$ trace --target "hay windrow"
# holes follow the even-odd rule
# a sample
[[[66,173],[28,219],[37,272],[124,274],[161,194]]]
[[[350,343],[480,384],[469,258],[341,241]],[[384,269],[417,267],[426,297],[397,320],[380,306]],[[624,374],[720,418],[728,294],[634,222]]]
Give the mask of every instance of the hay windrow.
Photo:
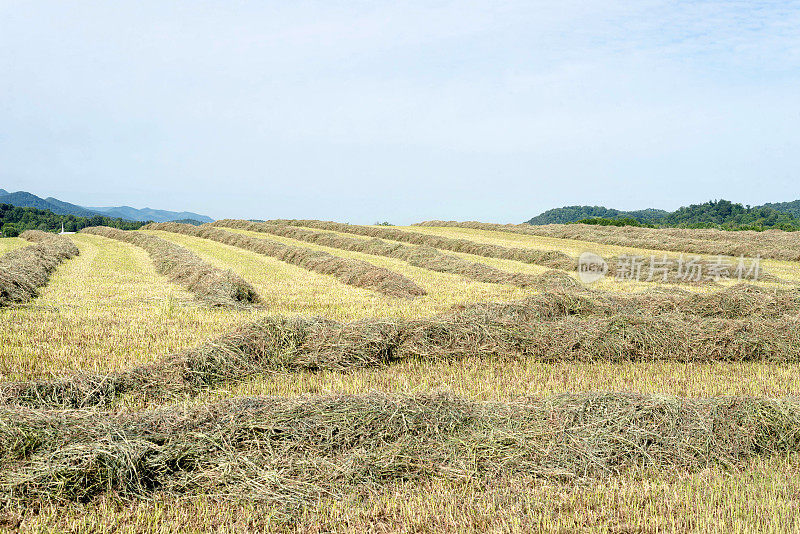
[[[216,227],[230,228],[261,232],[339,249],[400,259],[414,266],[438,272],[455,274],[484,283],[508,284],[520,287],[535,286],[539,277],[530,274],[507,272],[482,263],[469,261],[457,256],[444,254],[429,245],[408,245],[396,242],[392,243],[376,238],[367,240],[349,237],[330,232],[313,230],[296,226],[252,222],[240,220],[221,220],[210,224]]]
[[[544,251],[488,244],[478,243],[465,239],[457,239],[437,236],[389,227],[376,227],[348,224],[329,221],[305,220],[275,220],[266,222],[272,224],[305,227],[359,235],[426,246],[431,248],[488,257],[513,260],[542,266],[553,269],[576,270],[578,260],[558,251]]]
[[[396,228],[362,226],[326,221],[304,220],[276,220],[265,223],[274,226],[313,228],[411,243],[420,246],[487,257],[505,259],[544,266],[553,269],[576,271],[578,267],[578,258],[574,258],[558,251],[540,250],[481,243],[462,238],[452,238],[427,234]],[[681,272],[686,267],[676,258],[666,258],[667,263],[664,267],[667,271],[669,283],[696,285],[714,285],[715,280],[703,277],[695,278],[691,273]],[[630,279],[630,258],[614,257],[606,259],[608,266],[608,276]],[[657,269],[653,278],[649,278],[648,265],[646,261],[642,269],[642,277],[632,278],[644,282],[661,282]],[[701,259],[694,261],[695,268],[709,273],[710,261]],[[762,271],[757,275],[760,280],[778,281],[775,277]],[[743,273],[743,279],[752,279],[756,276],[752,273]],[[235,224],[238,222],[226,220],[224,224]],[[665,258],[655,257],[655,261],[663,261]]]
[[[78,248],[67,237],[35,230],[29,230],[22,233],[21,237],[34,244],[6,253],[0,257],[0,307],[27,302],[37,297],[39,288],[44,286],[48,283],[50,276],[61,263],[79,254]]]
[[[774,229],[761,232],[751,231],[728,231],[713,229],[652,228],[626,226],[622,227],[575,224],[563,225],[559,224],[543,225],[482,223],[475,221],[458,222],[454,221],[425,221],[415,226],[446,227],[456,227],[496,231],[555,238],[579,240],[614,245],[642,248],[654,250],[667,250],[684,253],[716,255],[753,258],[759,255],[763,258],[793,261],[800,261],[800,239],[795,232],[790,232]]]
[[[369,491],[398,481],[415,482],[445,478],[478,481],[508,475],[565,481],[655,470],[695,471],[710,466],[737,467],[754,458],[800,451],[800,405],[795,399],[715,398],[701,400],[629,394],[591,393],[522,399],[509,403],[475,402],[449,395],[401,395],[331,396],[293,399],[275,398],[243,398],[191,408],[176,407],[132,414],[109,414],[80,411],[3,410],[0,419],[0,497],[4,503],[43,501],[87,501],[98,495],[112,493],[123,499],[146,498],[157,493],[182,496],[215,494],[282,504],[289,515],[321,498],[337,496],[356,487]]]
[[[66,407],[109,406],[122,395],[135,394],[147,400],[191,396],[223,384],[231,384],[262,373],[328,370],[345,372],[361,368],[386,366],[403,359],[450,359],[500,356],[532,359],[545,362],[564,361],[646,361],[665,360],[685,362],[744,361],[800,362],[800,293],[742,286],[707,295],[658,291],[628,297],[571,289],[559,289],[516,302],[475,304],[458,308],[451,312],[425,319],[368,319],[345,323],[314,317],[266,317],[195,348],[166,357],[151,364],[105,375],[81,375],[53,381],[44,380],[0,385],[0,404]]]
[[[127,231],[106,227],[86,227],[81,232],[97,235],[132,244],[146,250],[150,256],[158,273],[164,275],[171,281],[184,287],[201,300],[212,305],[234,307],[258,303],[262,301],[253,286],[230,270],[223,270],[212,266],[187,249],[164,239],[137,231]]]
[[[315,272],[332,276],[344,283],[352,286],[370,289],[389,296],[407,298],[426,295],[425,290],[403,275],[361,260],[338,257],[323,251],[288,245],[272,240],[256,238],[207,226],[196,227],[188,224],[172,223],[153,223],[143,229],[158,230],[204,238],[276,258],[281,261]]]

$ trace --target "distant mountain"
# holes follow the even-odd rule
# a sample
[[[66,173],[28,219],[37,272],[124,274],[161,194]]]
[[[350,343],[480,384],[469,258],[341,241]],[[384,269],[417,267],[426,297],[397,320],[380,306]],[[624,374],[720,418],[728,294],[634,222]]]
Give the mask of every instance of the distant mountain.
[[[69,214],[82,217],[90,217],[98,214],[99,213],[77,205],[62,201],[52,197],[48,197],[44,200],[50,205],[55,207],[53,208],[47,208],[56,213]]]
[[[50,211],[56,214],[63,215],[72,215],[82,217],[90,217],[99,214],[79,206],[60,201],[53,198],[44,199],[27,192],[20,191],[12,193],[6,192],[0,196],[0,203],[8,204],[20,207],[27,207]]]
[[[127,206],[93,208],[76,205],[51,197],[44,199],[28,192],[21,191],[10,193],[4,189],[0,189],[0,203],[8,204],[19,207],[26,207],[49,211],[58,215],[72,215],[76,217],[87,217],[100,216],[123,219],[131,221],[143,221],[166,222],[185,219],[195,220],[200,223],[213,222],[213,218],[190,212],[178,212],[163,210],[157,210],[148,208],[138,209]]]
[[[16,237],[25,230],[34,229],[54,232],[63,229],[68,232],[74,232],[90,226],[107,226],[127,230],[134,230],[140,228],[144,223],[97,215],[90,217],[81,217],[72,215],[58,214],[51,211],[30,207],[15,206],[10,204],[0,202],[0,237]]]
[[[148,208],[138,209],[127,206],[120,207],[89,207],[85,209],[94,211],[110,217],[116,217],[131,220],[136,220],[160,222],[168,222],[186,219],[191,219],[203,223],[215,221],[210,217],[190,212],[178,212]]]
[[[642,222],[655,222],[669,214],[667,211],[655,209],[648,209],[633,211],[624,211],[597,206],[569,206],[561,208],[551,209],[525,222],[532,225],[557,224],[566,224],[589,218],[624,218],[628,217],[636,219]]]

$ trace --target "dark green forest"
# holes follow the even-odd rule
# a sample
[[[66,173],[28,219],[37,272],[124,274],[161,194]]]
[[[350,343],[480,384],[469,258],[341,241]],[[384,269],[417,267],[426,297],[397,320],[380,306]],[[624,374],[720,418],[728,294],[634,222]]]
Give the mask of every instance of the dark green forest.
[[[634,219],[641,222],[653,222],[658,220],[669,214],[669,212],[655,209],[649,209],[633,211],[622,211],[601,206],[568,206],[560,208],[551,209],[525,222],[532,225],[555,224],[565,224],[575,222],[584,219],[622,219],[627,218]]]
[[[16,237],[25,230],[34,229],[53,232],[61,230],[62,223],[66,232],[74,232],[89,226],[108,226],[120,229],[129,230],[138,229],[147,222],[128,221],[118,218],[111,218],[98,215],[90,217],[82,217],[71,215],[60,215],[48,210],[24,207],[18,207],[7,204],[0,204],[0,231],[3,237]]]
[[[760,231],[773,228],[789,231],[800,231],[800,201],[752,207],[725,200],[714,200],[701,204],[696,204],[680,208],[672,213],[658,210],[622,211],[595,206],[571,206],[548,211],[526,222],[530,224],[580,223],[602,225],[698,228],[716,228],[726,230],[753,230]]]

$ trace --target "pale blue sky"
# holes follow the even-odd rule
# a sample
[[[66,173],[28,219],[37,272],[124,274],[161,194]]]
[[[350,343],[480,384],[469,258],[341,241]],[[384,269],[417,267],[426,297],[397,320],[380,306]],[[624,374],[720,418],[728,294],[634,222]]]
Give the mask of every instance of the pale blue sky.
[[[800,2],[525,1],[521,2],[249,2],[243,1],[29,2],[0,0],[0,189],[23,190],[86,205],[120,205],[196,211],[216,217],[308,217],[363,223],[378,220],[406,223],[432,218],[519,222],[553,206],[596,204],[625,209],[652,207],[667,209],[721,197],[748,204],[800,199]]]

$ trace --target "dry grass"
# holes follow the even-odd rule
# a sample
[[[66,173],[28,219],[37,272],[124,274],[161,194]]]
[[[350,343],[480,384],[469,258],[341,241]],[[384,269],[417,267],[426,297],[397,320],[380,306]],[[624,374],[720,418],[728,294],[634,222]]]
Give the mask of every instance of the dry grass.
[[[78,233],[69,237],[80,249],[80,254],[59,267],[36,299],[24,305],[0,310],[0,381],[61,377],[78,372],[104,373],[147,363],[161,355],[182,350],[220,335],[237,324],[251,322],[263,311],[256,307],[244,309],[205,306],[186,290],[158,274],[147,252],[133,245],[89,234]]]
[[[714,284],[688,284],[681,282],[682,287],[713,288],[717,285],[726,285],[739,282],[736,270],[741,258],[697,253],[683,253],[677,254],[664,248],[638,248],[631,246],[598,243],[576,239],[568,239],[456,226],[437,227],[431,226],[413,226],[414,231],[438,236],[473,240],[480,243],[488,242],[523,248],[531,248],[537,250],[562,250],[569,254],[577,256],[585,252],[591,252],[607,259],[611,273],[607,278],[618,291],[620,282],[629,283],[614,276],[614,270],[622,260],[629,262],[631,257],[638,257],[642,265],[642,279],[647,278],[651,259],[657,262],[665,259],[672,262],[669,278],[674,282],[677,277],[677,263],[680,259],[685,263],[691,260],[703,266],[703,274],[707,276],[709,265],[720,261],[728,264],[728,277],[720,279]],[[760,263],[760,271],[757,279],[744,271],[743,279],[755,283],[777,284],[800,283],[800,268],[797,262],[767,259],[761,258]],[[752,258],[745,256],[743,265],[747,270],[752,264]],[[597,284],[612,289],[603,283]],[[660,278],[656,272],[654,279]]]
[[[0,307],[27,302],[37,296],[39,289],[47,284],[51,274],[62,262],[73,257],[79,253],[78,249],[68,238],[35,230],[29,230],[21,234],[23,238],[35,244],[10,251],[0,257]]]
[[[275,220],[268,223],[305,227],[348,233],[395,241],[427,246],[432,248],[452,251],[487,257],[507,259],[538,265],[554,269],[575,270],[577,265],[577,259],[570,257],[559,251],[538,251],[534,250],[508,247],[484,243],[477,243],[463,239],[444,238],[397,228],[354,225],[329,221],[303,220]]]
[[[727,231],[712,229],[693,229],[622,227],[576,224],[564,225],[557,224],[537,226],[525,224],[507,225],[470,221],[466,222],[446,221],[428,221],[417,224],[421,226],[444,227],[458,227],[488,230],[567,239],[575,239],[606,244],[691,253],[717,255],[755,257],[756,255],[777,260],[800,261],[800,239],[795,232],[787,232],[780,230],[768,230],[763,232],[747,231]]]
[[[80,375],[62,380],[10,383],[0,386],[0,402],[33,406],[80,407],[114,404],[123,394],[134,393],[148,400],[190,395],[264,373],[309,370],[353,371],[360,368],[381,367],[407,359],[430,360],[493,356],[518,358],[542,362],[569,361],[647,361],[664,360],[688,362],[731,361],[800,361],[800,332],[797,317],[784,317],[800,310],[800,296],[797,291],[772,292],[744,286],[706,295],[677,295],[659,292],[636,296],[617,297],[561,286],[562,277],[548,278],[558,289],[517,303],[494,303],[470,305],[441,316],[422,319],[376,319],[342,323],[319,317],[269,317],[243,327],[203,345],[149,364],[110,374]]]
[[[281,505],[243,499],[232,503],[230,498],[210,495],[197,497],[158,495],[146,500],[124,501],[114,497],[100,497],[87,504],[44,503],[35,507],[22,506],[1,516],[4,527],[29,532],[111,532],[129,533],[210,532],[299,532],[303,533],[432,532],[459,534],[466,532],[521,533],[540,532],[796,532],[800,527],[798,513],[800,486],[798,454],[756,459],[740,470],[711,467],[694,472],[662,470],[592,480],[590,484],[549,483],[541,479],[507,475],[490,481],[466,482],[447,479],[401,482],[367,492],[354,491],[339,498],[323,498],[317,505],[303,510],[295,524],[286,524]]]
[[[0,237],[0,254],[3,254],[24,246],[28,244],[25,240],[17,237],[10,238],[4,238]]]
[[[0,408],[0,439],[7,456],[0,470],[8,505],[0,511],[0,528],[43,531],[231,531],[256,530],[325,531],[525,531],[793,530],[798,502],[800,455],[791,454],[798,433],[794,401],[761,398],[791,396],[798,392],[797,292],[763,284],[677,290],[607,283],[608,292],[583,290],[570,276],[550,274],[527,288],[475,282],[450,273],[426,271],[385,255],[374,260],[430,289],[418,299],[396,299],[354,287],[259,254],[191,236],[160,233],[218,267],[234,269],[270,301],[270,314],[303,314],[306,318],[262,317],[259,309],[236,310],[194,305],[189,294],[159,278],[143,249],[87,234],[73,236],[82,254],[58,268],[39,298],[25,306],[0,310],[0,369],[6,393],[21,386],[8,380],[69,384],[64,374],[75,371],[72,391],[85,395],[92,378],[142,375],[136,389],[102,398],[115,412]],[[507,259],[485,258],[480,261],[506,271],[538,275],[540,267]],[[541,238],[482,231],[494,243]],[[171,407],[160,404],[177,395],[184,401]],[[232,323],[249,323],[220,338]],[[281,398],[247,399],[255,395],[277,395]],[[341,256],[359,258],[359,252],[344,251]],[[461,229],[419,228],[420,232]],[[474,263],[467,253],[451,254]],[[692,399],[731,395],[750,397]],[[359,439],[347,441],[352,428]]]
[[[141,497],[155,492],[182,495],[218,494],[279,504],[286,520],[297,519],[302,506],[327,498],[339,498],[355,489],[376,491],[399,482],[445,479],[474,483],[508,475],[567,481],[659,469],[692,472],[712,466],[740,466],[756,458],[796,452],[800,446],[800,405],[796,401],[752,398],[690,399],[616,394],[569,394],[537,399],[523,399],[510,403],[478,403],[449,395],[393,396],[377,394],[359,397],[342,396],[299,399],[243,398],[190,409],[176,408],[122,415],[79,412],[4,411],[0,431],[1,466],[0,489],[4,502],[85,501],[109,491],[122,498]]]
[[[462,238],[448,237],[393,227],[392,228],[354,225],[325,221],[303,220],[277,220],[264,223],[273,226],[304,227],[315,228],[410,243],[434,249],[442,249],[490,258],[505,259],[570,271],[575,271],[578,267],[578,258],[569,256],[559,251],[504,246],[488,242],[479,242]],[[666,282],[674,284],[710,285],[715,283],[715,279],[695,276],[684,268],[682,258],[668,257],[664,256],[655,259],[665,262],[664,266],[666,273],[655,272],[655,277],[648,276],[646,264],[639,280],[643,282]],[[622,257],[606,258],[609,277],[623,277],[630,274],[626,259]],[[758,273],[742,272],[742,279],[749,280],[779,281],[776,277],[762,270]],[[708,272],[711,261],[701,258],[694,258],[695,268]],[[227,223],[235,225],[235,220]]]
[[[663,360],[631,362],[594,361],[568,361],[544,362],[511,356],[507,357],[493,355],[470,358],[426,360],[409,359],[396,362],[389,366],[357,369],[349,372],[310,370],[281,371],[256,375],[238,384],[203,392],[189,401],[193,404],[223,400],[232,396],[271,396],[291,397],[309,395],[362,394],[379,391],[407,394],[447,391],[476,400],[508,401],[521,396],[548,396],[568,392],[610,391],[686,397],[741,396],[781,397],[795,395],[800,389],[800,363],[754,362],[688,362]],[[128,409],[139,409],[149,405],[129,396],[118,404]]]
[[[229,228],[260,232],[339,249],[400,259],[412,265],[438,272],[457,274],[470,279],[488,283],[507,284],[523,287],[535,285],[536,277],[526,273],[504,271],[485,264],[467,260],[459,256],[444,254],[432,247],[425,245],[408,245],[397,242],[389,242],[375,238],[367,240],[345,236],[332,232],[312,230],[296,226],[264,223],[256,223],[240,220],[220,220],[211,225],[218,227]]]
[[[162,355],[179,352],[223,334],[235,324],[253,321],[260,312],[256,309],[245,312],[195,305],[191,295],[157,274],[145,251],[137,247],[87,234],[72,235],[82,254],[58,268],[41,297],[28,306],[3,310],[0,322],[0,380],[53,379],[78,372],[104,374],[150,363]],[[749,363],[685,364],[667,361],[614,363],[604,362],[557,362],[549,364],[516,358],[484,357],[451,361],[407,360],[388,367],[369,368],[347,373],[314,371],[271,374],[247,380],[232,391],[215,390],[212,395],[297,395],[321,392],[362,394],[373,390],[413,392],[445,388],[476,399],[507,399],[509,395],[548,395],[566,391],[630,391],[689,396],[742,395],[781,396],[800,390],[800,371],[795,364]],[[289,314],[319,314],[345,322],[367,317],[401,316],[412,320],[443,312],[455,304],[488,299],[507,300],[524,296],[514,289],[482,284],[457,285],[458,278],[441,276],[432,286],[438,291],[420,300],[400,301],[341,284],[331,283],[328,278],[249,252],[195,238],[176,236],[207,260],[239,268],[241,276],[258,283],[259,292],[273,304],[271,311]],[[219,256],[207,256],[206,248]]]
[[[226,306],[240,306],[260,302],[260,298],[252,286],[231,271],[222,271],[207,264],[194,254],[186,249],[168,241],[140,232],[126,231],[105,227],[89,227],[81,231],[130,243],[145,249],[151,256],[158,272],[166,276],[172,281],[185,287],[203,301],[213,305]]]
[[[186,224],[174,223],[158,223],[145,226],[145,230],[158,230],[200,237],[263,254],[306,269],[335,277],[346,284],[371,289],[390,296],[410,298],[426,295],[424,290],[406,277],[364,261],[342,258],[323,252],[296,246],[291,246],[271,240],[255,238],[206,226],[198,227]]]

